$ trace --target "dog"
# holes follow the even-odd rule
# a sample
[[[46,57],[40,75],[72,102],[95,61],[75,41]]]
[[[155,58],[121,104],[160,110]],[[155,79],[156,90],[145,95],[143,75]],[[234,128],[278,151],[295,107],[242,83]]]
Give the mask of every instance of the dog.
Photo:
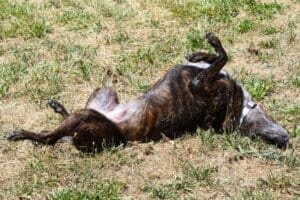
[[[228,59],[227,55],[219,39],[212,33],[206,33],[205,37],[210,45],[214,48],[215,54],[196,52],[187,56],[188,63],[176,65],[165,74],[163,78],[156,82],[149,91],[137,99],[126,104],[120,104],[117,94],[114,90],[108,87],[98,88],[92,93],[87,102],[85,108],[69,114],[62,104],[55,100],[49,100],[48,104],[57,113],[61,114],[64,120],[58,127],[51,131],[39,134],[24,130],[16,130],[6,134],[6,139],[13,141],[28,139],[49,145],[54,145],[57,141],[66,136],[71,137],[74,146],[78,149],[85,152],[94,152],[101,151],[104,145],[116,145],[130,141],[137,141],[146,142],[151,140],[156,141],[165,136],[171,138],[179,137],[187,131],[193,132],[198,127],[205,129],[213,129],[217,132],[239,130],[241,134],[251,137],[259,137],[266,141],[276,145],[281,148],[288,144],[289,138],[287,131],[270,117],[265,112],[257,103],[252,100],[248,92],[222,69],[225,65]]]

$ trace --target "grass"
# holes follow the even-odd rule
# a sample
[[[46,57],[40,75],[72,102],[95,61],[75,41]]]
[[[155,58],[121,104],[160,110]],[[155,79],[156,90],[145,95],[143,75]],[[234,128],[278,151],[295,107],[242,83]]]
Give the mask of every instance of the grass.
[[[0,39],[9,38],[15,38],[21,36],[26,38],[30,38],[35,37],[40,38],[45,37],[46,34],[53,32],[53,28],[46,18],[36,11],[39,9],[39,8],[33,4],[25,2],[19,3],[11,3],[7,1],[3,0],[0,2],[1,12],[2,13],[0,16],[1,20],[3,20],[3,24],[0,25]]]
[[[179,193],[182,192],[186,192],[190,191],[195,187],[187,182],[180,180],[178,180],[174,181],[174,182],[158,186],[149,185],[144,188],[143,189],[142,191],[149,193],[152,199],[178,199],[179,197]]]
[[[113,181],[106,181],[108,182],[98,183],[96,184],[95,189],[94,191],[89,191],[83,190],[83,191],[76,189],[69,189],[58,192],[54,193],[56,194],[51,195],[50,199],[57,200],[79,200],[83,199],[96,200],[117,199],[121,199],[120,195],[123,189],[123,185],[120,183]]]
[[[1,78],[0,84],[1,82],[0,89],[0,97],[3,97],[7,95],[7,92],[12,84],[18,81],[19,79],[22,75],[28,73],[26,72],[26,68],[25,66],[18,63],[12,62],[13,63],[8,63],[1,66],[0,71],[0,80]]]
[[[256,15],[261,19],[266,19],[273,18],[274,14],[278,12],[282,11],[283,7],[282,5],[276,2],[266,3],[261,3],[257,1],[252,2],[254,3],[250,2],[250,4],[249,9],[252,14]]]
[[[74,10],[69,10],[64,12],[59,16],[57,18],[57,22],[62,24],[64,25],[68,25],[70,30],[78,30],[85,29],[91,27],[96,20],[96,18],[92,13],[86,12],[82,10],[78,9],[72,9]],[[96,29],[99,32],[101,29],[101,22],[96,22],[94,25]],[[98,28],[96,27],[99,26]]]
[[[196,167],[188,163],[186,167],[185,174],[189,177],[193,179],[202,187],[208,187],[206,186],[212,187],[218,184],[216,180],[214,180],[214,173],[218,172],[217,171],[217,167],[206,166],[202,168]]]
[[[220,0],[216,0],[198,1],[191,0],[184,2],[175,0],[173,4],[169,4],[169,2],[163,3],[161,2],[164,6],[170,10],[174,16],[185,22],[191,21],[202,20],[204,19],[210,23],[232,23],[234,18],[242,12],[246,12],[260,20],[272,18],[275,14],[283,10],[282,5],[276,2],[268,3],[262,3],[258,1],[236,0],[237,1],[229,0],[222,1]]]
[[[287,176],[285,175],[275,176],[271,173],[269,173],[266,178],[262,178],[258,179],[258,180],[255,187],[254,188],[250,188],[244,189],[239,191],[238,194],[235,199],[274,199],[274,197],[272,193],[273,190],[288,190],[293,191],[293,187],[297,190],[296,188],[298,183],[299,182],[295,181],[293,177]]]
[[[150,193],[150,197],[153,199],[174,199],[183,198],[190,193],[195,189],[203,187],[214,187],[217,185],[217,181],[213,177],[214,173],[217,172],[217,168],[215,167],[206,166],[202,168],[196,167],[188,163],[184,162],[184,166],[183,171],[174,180],[169,183],[164,184],[160,185],[154,185],[150,183],[145,187],[141,190],[144,192]]]
[[[202,0],[148,1],[109,0],[97,1],[66,0],[62,1],[52,0],[46,2],[34,1],[16,1],[0,0],[0,169],[0,199],[297,199],[299,195],[300,140],[299,115],[299,79],[297,41],[298,36],[297,1]],[[62,120],[45,105],[45,99],[56,98],[63,102],[70,112],[82,108],[93,89],[106,85],[116,89],[122,103],[133,99],[145,92],[173,65],[184,62],[184,56],[193,51],[204,50],[210,52],[214,52],[204,39],[205,31],[215,32],[220,38],[230,57],[225,69],[247,89],[254,99],[266,107],[266,111],[290,132],[290,146],[285,150],[281,150],[258,139],[252,139],[242,136],[237,132],[218,134],[211,130],[204,131],[200,129],[175,140],[164,139],[158,142],[140,143],[131,143],[126,146],[107,148],[102,152],[92,155],[80,153],[71,144],[58,144],[53,147],[43,146],[27,141],[9,144],[3,137],[4,133],[14,129],[22,128],[34,131],[51,130]],[[251,43],[256,54],[252,54],[247,51]]]
[[[247,188],[247,189],[240,190],[235,198],[237,200],[249,199],[254,200],[270,200],[274,198],[271,192],[272,191],[267,190],[255,189],[251,188]]]
[[[296,71],[293,71],[290,76],[289,80],[292,86],[299,88],[300,88],[300,70]]]
[[[237,79],[241,81],[243,85],[255,100],[260,101],[270,94],[271,94],[274,88],[274,82],[272,77],[265,77],[263,78],[257,75],[243,69],[242,70],[238,72],[234,72],[238,75]]]
[[[191,30],[191,31],[187,33],[186,40],[186,48],[190,50],[192,52],[200,49],[204,49],[209,51],[211,52],[213,51],[212,48],[207,42],[203,36],[204,36],[204,32],[203,30],[199,30],[195,29],[196,30]]]
[[[111,36],[109,35],[105,37],[106,43],[106,44],[121,43],[129,40],[130,39],[128,34],[125,32],[117,32],[115,35]]]
[[[254,28],[254,22],[252,20],[246,19],[241,21],[240,21],[237,27],[238,32],[240,33],[244,33],[248,32],[252,29]]]
[[[260,47],[268,49],[275,48],[278,46],[278,42],[280,41],[272,39],[271,40],[263,41],[262,40],[259,44]]]
[[[272,174],[268,174],[267,178],[265,179],[259,179],[258,182],[259,187],[264,188],[281,189],[287,188],[292,186],[296,186],[291,182],[293,182],[293,178],[288,176],[283,175],[279,176],[275,176]]]
[[[204,131],[199,128],[196,131],[198,135],[199,136],[202,143],[202,148],[205,150],[211,150],[217,148],[216,138],[214,134],[213,135],[213,131]]]
[[[276,27],[268,26],[269,27],[264,27],[266,28],[262,29],[262,33],[264,33],[266,35],[271,35],[279,32],[279,31]]]

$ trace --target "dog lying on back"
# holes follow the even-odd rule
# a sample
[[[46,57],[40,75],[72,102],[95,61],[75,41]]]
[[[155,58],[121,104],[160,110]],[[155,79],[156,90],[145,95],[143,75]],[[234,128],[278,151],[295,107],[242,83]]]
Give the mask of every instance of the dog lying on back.
[[[159,140],[164,135],[171,138],[178,137],[186,131],[194,131],[198,127],[205,129],[213,128],[217,132],[239,130],[241,134],[253,137],[257,136],[280,147],[285,147],[289,141],[288,132],[267,115],[251,98],[245,89],[230,78],[228,74],[221,70],[227,62],[227,55],[219,39],[213,33],[206,33],[207,42],[215,49],[216,54],[209,54],[201,52],[192,53],[186,58],[190,63],[177,65],[168,71],[162,79],[155,83],[153,87],[147,93],[133,101],[126,104],[120,104],[116,92],[109,88],[96,89],[91,95],[87,102],[85,108],[69,114],[61,104],[54,100],[49,100],[48,104],[58,113],[62,115],[65,120],[55,129],[46,133],[39,134],[24,130],[13,131],[5,135],[7,139],[13,141],[28,139],[40,142],[44,144],[53,145],[62,137],[71,136],[74,146],[80,150],[87,152],[101,151],[104,143],[107,145],[125,143],[129,141],[142,141]]]

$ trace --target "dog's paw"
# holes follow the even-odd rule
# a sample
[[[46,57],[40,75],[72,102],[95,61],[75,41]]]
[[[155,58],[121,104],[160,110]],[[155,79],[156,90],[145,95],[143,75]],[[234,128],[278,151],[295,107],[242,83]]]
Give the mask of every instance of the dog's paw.
[[[217,46],[221,45],[220,41],[214,34],[210,32],[206,32],[205,35],[206,40],[207,38],[208,43],[214,47],[219,47]]]
[[[63,112],[65,109],[62,104],[58,102],[59,101],[53,99],[49,99],[47,102],[47,104],[55,111],[53,112],[59,113]]]
[[[10,141],[16,141],[24,138],[23,137],[23,136],[20,131],[15,130],[15,131],[6,132],[4,136],[4,138]]]

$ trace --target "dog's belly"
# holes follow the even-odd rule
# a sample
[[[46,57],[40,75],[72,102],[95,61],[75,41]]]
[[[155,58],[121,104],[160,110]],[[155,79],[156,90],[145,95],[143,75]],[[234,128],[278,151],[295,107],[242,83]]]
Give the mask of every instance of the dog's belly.
[[[145,124],[143,122],[145,118],[145,113],[142,112],[146,109],[143,109],[145,105],[144,102],[136,101],[134,101],[127,104],[117,104],[113,109],[109,110],[100,107],[94,108],[96,107],[90,108],[94,110],[95,110],[103,115],[108,119],[114,123],[120,130],[123,136],[128,140],[136,140],[135,137],[138,133],[138,135],[142,134],[143,131],[142,131],[144,127],[141,125]],[[142,139],[142,135],[137,138],[137,140],[141,140]],[[132,139],[129,137],[133,137]]]
[[[97,109],[97,111],[104,115],[107,118],[113,122],[117,124],[119,124],[124,121],[126,121],[129,119],[130,119],[136,115],[136,112],[140,109],[137,109],[135,105],[131,106],[126,104],[127,105],[119,104],[114,108],[115,109],[109,110]]]

